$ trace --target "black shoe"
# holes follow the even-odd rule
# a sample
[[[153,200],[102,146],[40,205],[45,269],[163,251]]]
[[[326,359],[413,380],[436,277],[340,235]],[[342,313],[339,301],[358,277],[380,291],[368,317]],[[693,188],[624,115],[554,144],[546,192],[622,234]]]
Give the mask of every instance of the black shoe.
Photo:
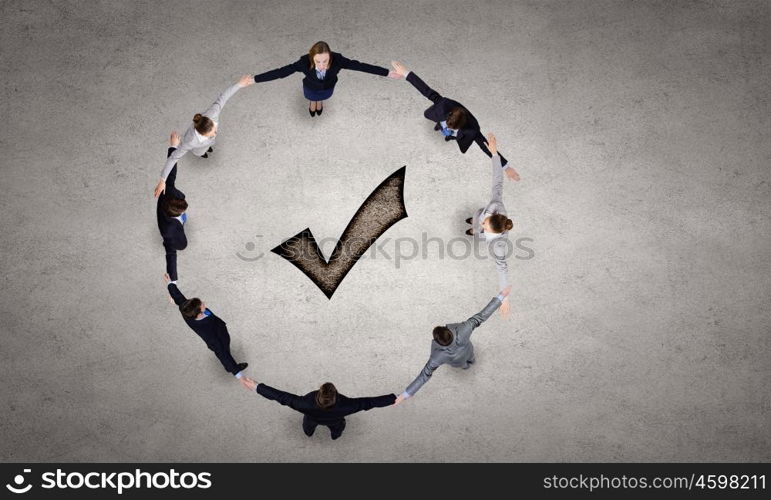
[[[316,112],[319,116],[321,115],[323,111],[323,107],[321,108],[319,108]]]
[[[237,369],[236,373],[240,372],[244,370],[248,367],[248,363],[244,362],[245,363],[239,363],[236,368]]]
[[[213,152],[214,151],[212,147],[209,147],[207,151],[207,153]]]
[[[314,117],[316,115],[317,111],[313,111],[309,108],[308,110],[311,117]]]
[[[208,158],[208,153],[205,153],[205,154],[200,157],[202,158]]]
[[[465,222],[468,224],[472,224],[472,218],[469,218],[465,219]]]
[[[445,136],[444,139],[447,142],[454,140],[456,140],[456,137],[451,135],[447,136]]]
[[[469,229],[465,231],[465,234],[470,236],[474,236],[472,235],[474,234],[472,229]]]
[[[441,129],[441,125],[440,123],[436,123],[435,127],[434,128],[435,131],[439,131]]]

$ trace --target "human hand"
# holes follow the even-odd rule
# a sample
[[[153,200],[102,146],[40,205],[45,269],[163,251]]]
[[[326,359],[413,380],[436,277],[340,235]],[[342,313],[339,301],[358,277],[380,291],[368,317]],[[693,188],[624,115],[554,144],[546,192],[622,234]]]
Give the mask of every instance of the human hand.
[[[393,79],[399,79],[403,78],[403,75],[395,71],[391,70],[388,74],[387,77]]]
[[[505,297],[501,305],[500,310],[501,314],[503,318],[507,318],[509,316],[510,308],[510,302],[508,297]]]
[[[163,278],[165,283],[168,284],[171,280],[171,279],[168,273],[164,273]]]
[[[396,406],[400,404],[405,400],[408,399],[402,395],[404,394],[400,394],[396,399],[393,405]]]
[[[255,83],[253,75],[242,75],[238,81],[238,85],[242,88],[249,86]]]
[[[499,292],[504,298],[508,296],[512,288],[512,285],[510,285],[508,286]]]
[[[488,148],[492,155],[494,155],[498,154],[497,147],[497,140],[493,133],[488,133],[487,136],[487,144]]]
[[[180,138],[177,132],[176,131],[172,131],[170,135],[169,142],[170,146],[175,147],[177,147],[180,143]]]
[[[515,181],[519,181],[520,177],[518,173],[511,167],[506,166],[504,170],[505,175],[511,180]]]
[[[154,197],[157,198],[161,193],[165,193],[165,190],[166,184],[164,179],[160,179],[154,190]]]
[[[392,67],[394,68],[394,72],[398,74],[400,78],[401,77],[403,77],[409,72],[408,68],[401,63],[397,61],[392,61]]]
[[[240,380],[239,380],[242,386],[251,391],[255,391],[258,384],[253,380],[250,378],[246,376],[242,376]]]

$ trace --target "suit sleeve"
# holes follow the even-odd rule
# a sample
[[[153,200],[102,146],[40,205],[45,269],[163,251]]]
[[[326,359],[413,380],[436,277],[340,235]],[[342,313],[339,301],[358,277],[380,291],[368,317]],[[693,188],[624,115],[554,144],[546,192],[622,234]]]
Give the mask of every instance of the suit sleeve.
[[[360,62],[356,60],[349,59],[341,54],[336,54],[335,57],[337,57],[341,67],[345,69],[373,74],[383,76],[387,76],[389,72],[387,68]]]
[[[298,411],[302,411],[302,397],[276,389],[261,383],[257,387],[256,392],[267,399],[275,401],[285,406],[288,406]]]
[[[506,260],[506,256],[508,248],[508,240],[504,238],[497,238],[492,243],[492,251],[499,280],[499,290],[502,290],[508,286],[508,268]]]
[[[410,396],[413,396],[431,377],[434,371],[441,365],[432,358],[429,358],[429,360],[416,378],[405,390]]]
[[[469,337],[474,328],[478,327],[492,315],[501,305],[501,301],[495,296],[484,308],[483,310],[471,317],[461,324],[461,328],[465,331],[468,331],[468,335]]]
[[[183,193],[177,189],[175,184],[177,172],[178,170],[176,162],[171,170],[166,179],[166,188],[164,196],[173,198],[184,199],[185,197]],[[176,151],[176,147],[171,147],[168,149],[167,158],[169,158]]]
[[[374,397],[352,398],[349,399],[352,409],[349,414],[355,413],[361,411],[367,411],[373,408],[386,407],[394,404],[396,397],[394,394],[385,395]]]
[[[430,100],[436,104],[436,103],[442,99],[442,97],[439,93],[432,89],[421,79],[414,72],[410,72],[407,77],[407,81],[411,83],[422,95]]]
[[[175,148],[169,148],[167,155],[167,159],[163,169],[162,168],[161,177],[162,179],[167,180],[172,170],[176,165],[179,159],[180,159],[186,154],[190,147],[182,143],[179,147]]]
[[[180,292],[176,284],[170,283],[168,285],[168,290],[170,295],[174,301],[178,306],[183,304],[187,300],[185,296]]]
[[[492,157],[492,153],[488,149],[486,140],[484,136],[480,130],[474,140],[480,148],[488,157]],[[508,162],[504,156],[498,152],[500,159],[501,168],[506,168]]]
[[[172,281],[176,281],[178,279],[177,268],[177,249],[172,246],[172,245],[164,243],[164,247],[166,251],[165,260],[166,258],[166,271]],[[186,237],[183,233],[181,237],[183,247],[186,247],[187,243]]]
[[[304,67],[303,58],[301,57],[298,61],[276,69],[255,75],[253,80],[257,83],[265,82],[287,77],[296,72],[304,72]]]
[[[501,166],[501,160],[498,154],[492,157],[492,178],[491,197],[491,201],[502,203],[503,183],[503,174]]]
[[[237,82],[229,87],[222,93],[218,97],[214,103],[202,114],[217,122],[219,115],[227,101],[241,88]]]

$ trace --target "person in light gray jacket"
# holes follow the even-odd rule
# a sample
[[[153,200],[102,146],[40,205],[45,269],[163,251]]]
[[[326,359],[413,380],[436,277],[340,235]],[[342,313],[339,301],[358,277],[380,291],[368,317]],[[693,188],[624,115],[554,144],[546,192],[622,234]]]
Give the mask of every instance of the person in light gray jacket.
[[[505,289],[508,285],[508,268],[506,260],[509,250],[508,231],[512,229],[513,223],[507,216],[506,209],[502,200],[503,180],[500,157],[497,151],[497,142],[495,136],[491,133],[487,135],[488,146],[492,156],[492,187],[491,200],[486,206],[479,209],[473,217],[466,219],[466,223],[471,224],[472,228],[467,230],[466,234],[486,241],[498,273],[498,289]],[[508,297],[501,306],[501,312],[506,316],[509,311]]]
[[[475,361],[474,350],[470,338],[475,328],[479,326],[493,314],[501,305],[502,301],[506,299],[511,289],[511,285],[503,290],[487,304],[483,310],[461,323],[454,323],[435,327],[433,331],[433,338],[429,360],[420,373],[415,379],[396,400],[395,404],[399,404],[404,400],[414,395],[431,377],[434,371],[443,364],[448,364],[454,367],[468,369]]]
[[[249,75],[244,75],[234,84],[227,88],[205,112],[194,114],[193,125],[188,128],[183,137],[181,143],[177,148],[168,158],[161,173],[161,177],[154,191],[156,199],[165,189],[165,181],[174,166],[188,151],[192,151],[196,156],[207,158],[209,152],[213,152],[213,147],[218,129],[219,115],[227,101],[241,88],[254,84],[253,76]]]

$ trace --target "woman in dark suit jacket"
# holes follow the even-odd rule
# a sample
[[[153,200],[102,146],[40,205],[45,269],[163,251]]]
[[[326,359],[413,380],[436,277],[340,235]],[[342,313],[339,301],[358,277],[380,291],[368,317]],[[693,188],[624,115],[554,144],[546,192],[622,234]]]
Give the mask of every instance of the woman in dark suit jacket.
[[[323,101],[331,97],[338,79],[337,75],[341,69],[349,69],[397,79],[402,76],[386,68],[369,64],[346,58],[342,54],[332,52],[328,44],[320,40],[311,47],[308,54],[302,56],[295,62],[273,70],[253,76],[256,83],[264,82],[286,77],[296,72],[301,72],[306,76],[302,79],[304,96],[309,100],[309,112],[312,117],[323,113]]]

